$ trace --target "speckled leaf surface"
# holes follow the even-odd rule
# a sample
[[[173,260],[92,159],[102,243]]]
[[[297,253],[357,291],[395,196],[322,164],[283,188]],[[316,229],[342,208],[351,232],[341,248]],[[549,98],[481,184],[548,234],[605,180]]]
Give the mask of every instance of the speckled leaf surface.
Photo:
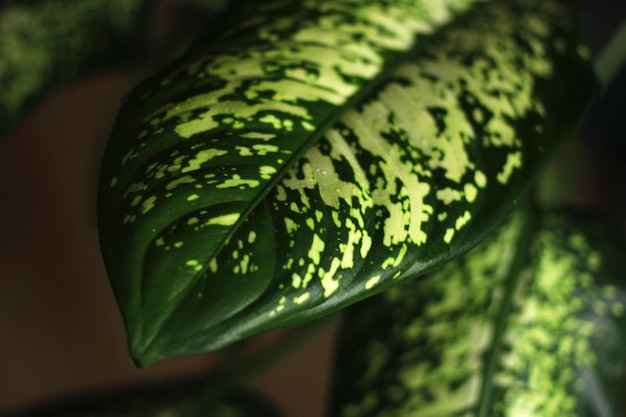
[[[407,283],[349,309],[337,364],[333,416],[389,416],[622,416],[624,404],[626,353],[623,348],[626,337],[626,281],[624,277],[626,241],[615,233],[615,228],[586,213],[560,212],[543,214],[537,221],[519,215],[465,256],[430,274],[426,280]]]
[[[272,25],[260,14],[220,40],[234,52],[191,61],[159,78],[137,91],[128,108],[144,117],[139,124],[137,114],[123,113],[103,167],[100,210],[103,254],[129,330],[131,353],[141,365],[170,356],[216,349],[264,329],[298,324],[321,316],[418,275],[465,252],[487,234],[511,209],[534,173],[574,127],[594,89],[572,11],[556,2],[522,1],[487,4],[433,38],[418,38],[420,52],[390,72],[365,96],[357,96],[371,85],[364,81],[385,70],[386,57],[400,47],[388,37],[401,29],[406,41],[424,28],[423,7],[414,5],[416,14],[401,13],[406,3],[367,5],[360,13],[351,7],[352,19],[338,32],[323,26],[349,15],[340,3],[322,7],[313,20],[323,31],[299,23],[295,33],[292,20],[275,18],[283,9],[271,9]],[[241,33],[258,33],[271,47],[259,48],[258,37],[236,37]],[[369,18],[377,30],[362,28]],[[378,7],[391,7],[383,19]],[[304,44],[294,48],[294,36]],[[316,146],[299,156],[317,139]],[[323,3],[305,2],[308,8]],[[442,12],[444,2],[433,7]],[[306,16],[294,15],[298,23]]]

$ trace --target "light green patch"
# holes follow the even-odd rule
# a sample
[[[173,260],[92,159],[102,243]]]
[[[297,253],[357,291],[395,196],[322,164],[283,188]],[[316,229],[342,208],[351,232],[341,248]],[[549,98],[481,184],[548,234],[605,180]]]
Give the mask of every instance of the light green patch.
[[[237,173],[233,177],[226,180],[220,184],[215,187],[221,189],[227,188],[246,187],[255,188],[260,185],[260,181],[256,179],[242,179]]]
[[[130,194],[146,190],[147,188],[144,182],[137,182],[135,183],[131,183],[128,187],[123,197],[126,198]]]
[[[218,269],[217,259],[215,258],[213,258],[209,263],[209,268],[212,273],[216,273]]]
[[[354,267],[354,259],[355,247],[360,243],[362,236],[361,230],[357,230],[353,222],[348,218],[345,223],[349,230],[348,234],[348,238],[345,244],[340,244],[340,250],[343,254],[340,265],[342,269],[348,269]]]
[[[266,141],[268,141],[276,137],[276,134],[271,133],[253,132],[247,132],[239,135],[244,138],[254,139],[258,139]]]
[[[400,248],[398,255],[394,257],[393,256],[389,257],[382,263],[381,267],[384,269],[390,268],[394,268],[398,267],[404,258],[406,254],[408,248],[407,245],[402,245]],[[397,271],[400,273],[403,271]]]
[[[436,193],[437,199],[441,200],[445,205],[450,205],[452,202],[461,201],[463,196],[462,192],[460,191],[449,188],[445,188],[437,191]]]
[[[193,259],[186,261],[186,265],[191,268],[195,271],[200,271],[203,267],[201,263],[197,260]]]
[[[321,260],[320,255],[324,252],[325,245],[324,241],[316,234],[314,234],[312,242],[310,248],[308,252],[308,257],[310,258],[314,265],[319,265]]]
[[[139,195],[134,197],[130,204],[131,207],[135,207],[143,200],[143,196]]]
[[[261,166],[259,169],[259,173],[262,179],[271,179],[272,177],[277,171],[274,167],[270,166]]]
[[[361,243],[360,254],[362,259],[366,258],[372,246],[372,239],[366,231],[364,231],[361,239]]]
[[[197,194],[192,194],[188,196],[186,200],[190,202],[193,201],[194,201],[200,198],[201,197]]]
[[[472,184],[469,183],[464,185],[464,191],[465,199],[466,199],[468,203],[473,203],[475,200],[478,194],[478,189]]]
[[[313,274],[315,274],[316,266],[310,262],[307,266],[307,268],[303,278],[302,279],[302,288],[306,288],[310,285],[309,284],[313,279]],[[300,259],[300,261],[304,261],[304,259]]]
[[[258,145],[253,145],[252,148],[256,151],[258,155],[263,156],[267,155],[269,153],[275,153],[279,151],[279,149],[277,146],[264,144],[256,144]]]
[[[220,123],[215,116],[223,116],[230,115],[238,119],[246,120],[250,121],[259,111],[268,110],[278,110],[291,111],[296,114],[305,116],[307,119],[306,109],[300,108],[283,103],[274,103],[272,102],[254,105],[251,105],[245,102],[217,102],[212,105],[210,109],[187,121],[183,121],[176,126],[175,131],[178,135],[184,138],[189,138],[195,135],[203,132],[207,132],[220,127]],[[198,103],[198,107],[206,107],[206,102]],[[226,91],[218,91],[222,95]],[[215,95],[215,92],[209,94]],[[234,123],[232,127],[236,127]]]
[[[448,244],[450,244],[455,233],[455,229],[453,228],[448,228],[445,233],[444,236],[443,240]]]
[[[520,151],[508,154],[506,162],[501,172],[497,174],[496,178],[502,185],[507,183],[515,168],[520,168],[522,165],[522,155]]]
[[[297,273],[293,273],[292,276],[292,287],[296,289],[300,288],[300,287],[302,284],[303,280],[301,276]]]
[[[340,259],[334,258],[331,263],[330,270],[326,271],[322,268],[320,268],[320,282],[324,290],[324,297],[327,298],[331,296],[339,287],[339,282],[333,279],[340,265]]]
[[[461,229],[463,227],[470,221],[472,217],[470,212],[466,210],[461,217],[457,218],[456,222],[455,223],[455,227],[457,231]]]
[[[201,168],[204,163],[217,157],[225,155],[228,153],[226,150],[216,149],[206,149],[208,150],[203,150],[197,153],[194,158],[190,159],[187,163],[186,167],[182,168],[181,172],[184,173],[197,170]]]
[[[179,185],[184,184],[190,184],[196,182],[195,178],[189,175],[185,175],[178,178],[169,182],[165,187],[166,190],[170,191],[178,187]]]
[[[293,301],[294,303],[299,305],[304,303],[305,301],[309,299],[310,295],[308,292],[306,292],[301,295],[297,297],[294,297]]]
[[[240,213],[229,213],[231,214],[226,214],[211,218],[204,224],[207,225],[232,226],[237,222],[240,217]]]
[[[267,115],[259,119],[260,122],[268,124],[271,124],[273,128],[277,130],[281,130],[282,128],[282,121],[274,115]],[[252,97],[247,97],[250,98]]]
[[[333,224],[337,227],[341,227],[341,220],[340,220],[338,211],[334,210],[333,210],[331,214],[332,220],[333,220]]]
[[[287,195],[283,186],[279,184],[279,185],[276,186],[276,197],[277,201],[281,201],[283,202],[287,200]]]
[[[291,218],[285,217],[284,221],[286,226],[286,230],[288,234],[292,234],[296,232],[298,230],[299,226],[298,224],[294,222]]]
[[[479,170],[476,170],[474,176],[474,180],[476,185],[480,188],[485,188],[487,184],[487,178],[483,172]]]
[[[380,280],[381,277],[378,275],[370,278],[365,284],[365,289],[368,290],[372,289]]]
[[[241,157],[253,156],[254,154],[249,147],[243,146],[235,146],[235,148],[238,152]]]
[[[248,271],[250,264],[250,256],[246,253],[242,258],[238,266],[236,266],[236,273],[246,274]]]

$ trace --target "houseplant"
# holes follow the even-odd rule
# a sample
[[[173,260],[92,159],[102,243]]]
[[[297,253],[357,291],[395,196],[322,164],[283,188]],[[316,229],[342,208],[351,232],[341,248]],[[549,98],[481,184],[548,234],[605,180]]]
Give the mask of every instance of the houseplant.
[[[488,26],[497,22],[512,22],[514,14],[501,4],[480,9],[461,19],[460,28],[451,27],[429,40],[430,47],[419,48],[419,58],[415,64],[406,63],[384,80],[356,106],[357,110],[347,113],[338,122],[342,127],[333,129],[330,135],[304,157],[304,162],[288,174],[285,180],[276,187],[277,193],[268,207],[277,207],[281,201],[289,201],[288,208],[278,208],[278,218],[285,219],[282,232],[275,226],[268,229],[266,220],[245,230],[245,239],[232,238],[233,250],[226,249],[227,258],[241,250],[243,257],[231,256],[236,262],[231,268],[233,277],[247,271],[253,272],[254,261],[243,255],[245,241],[252,245],[258,236],[265,236],[264,245],[269,241],[285,242],[286,247],[277,254],[288,256],[280,265],[302,266],[304,270],[299,273],[290,267],[289,283],[278,284],[266,297],[266,287],[252,297],[254,303],[260,300],[254,311],[234,320],[235,326],[241,328],[251,328],[250,332],[274,325],[285,325],[316,317],[364,297],[369,292],[375,292],[391,286],[394,279],[408,280],[462,254],[473,246],[500,223],[507,213],[522,200],[521,190],[528,187],[539,169],[559,145],[559,140],[571,130],[584,110],[591,93],[589,73],[582,61],[578,42],[567,33],[569,19],[562,19],[566,23],[554,32],[539,19],[523,8],[513,10],[526,18],[521,20],[522,24],[513,30],[507,25]],[[163,247],[164,251],[189,247],[193,253],[206,239],[190,245],[184,234],[170,243],[166,239],[179,232],[171,227],[158,236],[148,236],[148,242],[153,245],[146,254],[153,256],[147,265],[155,263],[154,273],[143,279],[156,281],[138,292],[133,289],[133,276],[129,279],[116,277],[118,265],[122,264],[121,273],[133,268],[143,248],[131,239],[145,239],[150,232],[161,233],[160,229],[146,220],[137,219],[142,213],[153,219],[166,219],[168,225],[177,217],[183,217],[183,224],[189,225],[204,224],[217,230],[221,227],[235,225],[239,217],[244,218],[252,208],[245,208],[237,218],[231,205],[226,213],[203,213],[204,207],[192,216],[187,213],[166,213],[168,217],[153,214],[160,208],[154,202],[169,198],[166,194],[141,195],[149,180],[158,180],[172,172],[195,173],[205,162],[228,153],[228,149],[203,148],[198,150],[202,143],[195,143],[187,150],[189,157],[185,158],[185,150],[173,152],[165,156],[173,161],[152,164],[143,172],[147,183],[122,179],[127,174],[112,162],[113,157],[122,159],[122,166],[149,153],[140,149],[157,143],[158,147],[167,146],[158,143],[161,122],[176,119],[179,136],[193,136],[216,120],[213,115],[185,114],[191,110],[204,109],[206,105],[192,102],[180,112],[175,106],[164,105],[165,101],[157,96],[148,111],[135,103],[127,104],[130,116],[122,116],[116,137],[128,140],[128,132],[135,130],[133,119],[144,120],[153,126],[152,132],[141,130],[134,132],[142,137],[154,133],[153,143],[139,142],[136,149],[128,148],[121,152],[114,143],[104,164],[103,185],[103,245],[115,287],[131,333],[131,346],[137,363],[145,363],[167,356],[218,347],[212,340],[221,345],[237,340],[241,336],[232,330],[232,325],[224,326],[220,320],[243,310],[232,306],[243,293],[231,294],[222,292],[230,289],[223,283],[204,291],[194,290],[195,301],[185,297],[183,303],[169,292],[183,291],[176,287],[170,287],[167,280],[174,276],[191,276],[189,285],[196,285],[198,275],[210,270],[222,270],[221,264],[214,263],[211,255],[205,260],[190,258],[188,252],[182,252],[185,259],[177,264],[167,254],[155,252],[155,247]],[[207,184],[217,184],[216,188],[234,188],[237,199],[259,185],[250,181],[270,180],[280,170],[266,162],[258,169],[259,179],[244,176],[245,170],[217,181],[210,177]],[[167,192],[176,189],[177,195],[190,202],[203,198],[201,193],[182,193],[186,185],[196,186],[196,180],[188,175],[181,175],[163,184]],[[531,248],[542,243],[534,243],[534,230],[542,230],[533,225],[543,224],[543,216],[527,216],[520,237],[507,239]],[[417,90],[427,104],[417,104],[414,113],[408,113],[401,107],[394,107],[404,97],[401,92],[393,96],[392,92],[399,85],[405,87],[405,91]],[[359,77],[367,79],[372,72],[376,73],[376,64],[368,66],[361,62],[352,74],[358,81],[348,78],[342,87],[350,91],[350,85],[359,84]],[[263,113],[256,122],[272,125],[275,129],[289,131],[294,124]],[[264,157],[274,152],[268,144],[254,149],[255,144],[247,148],[239,141],[237,151],[244,158],[256,150],[257,156]],[[324,114],[337,113],[336,104],[348,98],[333,96],[337,91],[325,91],[334,105],[317,111],[322,115],[311,118],[318,123]],[[337,149],[355,149],[353,158],[365,156],[370,169],[358,171],[356,162],[347,153],[339,154]],[[357,267],[359,274],[353,278],[342,277],[325,274],[330,271],[349,270],[360,261]],[[251,82],[250,99],[263,99],[268,91],[275,93],[271,88],[258,88]],[[288,236],[299,230],[306,230],[305,226],[311,231],[295,238],[280,239],[267,237],[268,230]],[[301,263],[294,255],[301,242],[311,240],[304,251],[310,263]],[[124,224],[145,228],[140,234],[131,226],[119,233],[115,221],[106,219],[113,214]],[[384,134],[379,136],[390,142],[368,142],[367,134],[381,127]],[[420,129],[413,127],[410,114],[416,113],[429,122]],[[149,300],[143,316],[138,313],[136,297],[140,294]],[[325,243],[330,233],[334,233],[335,239],[348,238],[335,249]],[[581,249],[590,246],[583,232],[575,239],[578,243],[571,247]],[[124,186],[121,190],[122,196],[108,195],[107,187],[115,188],[119,180]],[[249,118],[249,105],[232,112],[234,120],[240,115]],[[254,131],[255,136],[246,131],[247,139],[263,139],[272,133]],[[542,12],[559,16],[564,11],[549,4]],[[511,271],[519,271],[522,257],[512,255]],[[316,124],[298,120],[305,132],[316,131]],[[161,319],[172,315],[175,309],[179,312],[174,327]],[[135,97],[146,96],[155,82],[153,78]],[[118,261],[114,252],[120,249],[122,254],[131,254],[130,261]],[[294,194],[301,207],[292,208],[293,201],[283,197],[289,192]],[[196,301],[207,296],[212,297],[220,291],[222,295],[211,303]],[[288,97],[295,90],[278,90],[287,102],[298,100]],[[161,77],[159,81],[167,95],[167,84],[177,82]],[[432,135],[445,138],[444,145],[431,143]],[[484,29],[483,38],[477,41],[472,35],[478,31],[476,27]],[[145,326],[148,337],[133,329],[134,325]],[[211,317],[218,329],[207,329],[207,317]],[[391,50],[382,55],[393,63],[395,51]],[[369,399],[369,406],[359,409],[361,414],[376,408]],[[295,65],[288,68],[294,72],[311,69]],[[542,45],[540,34],[550,34],[549,41]],[[189,267],[189,271],[172,272],[181,265]],[[241,129],[235,123],[220,119],[224,125],[232,124],[234,129]],[[507,73],[506,82],[498,83],[498,76]],[[289,114],[303,118],[302,114],[291,108]],[[477,75],[474,79],[458,76],[459,73]],[[116,215],[120,205],[127,212],[122,216]],[[477,132],[480,140],[472,142],[470,135]],[[282,291],[291,284],[291,291],[300,290],[297,294]],[[390,397],[406,400],[405,394],[396,394]],[[229,165],[221,160],[214,170]],[[408,27],[423,29],[414,22],[409,22]],[[382,172],[381,180],[371,180],[368,175],[375,177]],[[373,186],[371,192],[363,191],[367,183]],[[322,205],[314,209],[308,204],[312,201]],[[421,142],[420,137],[424,131],[431,132]],[[334,219],[333,223],[321,223],[323,218]],[[170,207],[164,206],[166,211],[175,211],[176,204]],[[517,144],[517,137],[524,137],[526,142]],[[303,153],[304,147],[297,148],[292,153]],[[276,255],[270,254],[260,259],[274,259]],[[387,113],[381,102],[394,110]],[[180,334],[192,335],[181,342]],[[524,213],[535,212],[535,208],[525,208]],[[495,75],[489,73],[493,65],[497,68]],[[343,284],[348,280],[355,280],[355,285]],[[475,83],[482,75],[485,84]],[[336,223],[336,231],[328,232],[332,225]],[[573,94],[569,88],[572,84],[577,86]],[[350,187],[350,180],[357,183],[358,187]],[[253,193],[252,200],[264,197]],[[385,47],[385,36],[378,41]],[[312,264],[318,271],[307,271]],[[125,234],[129,237],[119,241],[119,236]],[[343,61],[341,70],[350,67]],[[188,324],[180,318],[187,319],[194,317]],[[546,19],[557,23],[560,18]],[[195,98],[198,93],[194,93],[186,98]],[[311,308],[311,303],[315,306],[319,304],[322,308]],[[392,164],[388,163],[394,157],[398,159]],[[394,357],[404,357],[400,351]],[[336,191],[329,193],[328,185]],[[501,267],[507,269],[506,259]],[[369,123],[370,129],[361,129]],[[373,252],[373,261],[367,257]],[[367,267],[376,271],[367,273]],[[453,124],[448,118],[456,117]],[[450,162],[449,155],[457,158]],[[226,66],[223,62],[216,70]],[[517,73],[513,69],[527,70]],[[458,118],[467,117],[465,123]],[[255,250],[268,250],[262,246]],[[281,163],[278,158],[271,163]],[[565,220],[555,220],[555,225]],[[348,381],[341,386],[351,386]],[[120,203],[127,196],[129,201]],[[611,298],[610,303],[620,302]],[[330,126],[334,120],[325,122]],[[408,206],[411,210],[404,216]],[[320,279],[318,283],[315,279],[317,274]],[[475,253],[482,253],[477,247]],[[203,314],[205,319],[197,320]],[[195,119],[189,116],[202,116]],[[229,301],[220,306],[223,300]],[[505,31],[498,34],[497,29]],[[186,147],[182,141],[179,146]],[[345,203],[351,208],[346,210]],[[353,250],[358,245],[360,250]],[[497,335],[504,335],[502,330]]]

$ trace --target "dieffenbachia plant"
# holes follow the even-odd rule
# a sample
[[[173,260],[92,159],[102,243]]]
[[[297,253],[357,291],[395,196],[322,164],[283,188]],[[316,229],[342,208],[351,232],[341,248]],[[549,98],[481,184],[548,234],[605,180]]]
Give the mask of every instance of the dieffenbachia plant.
[[[246,4],[216,35],[140,86],[126,100],[106,152],[101,172],[99,216],[103,256],[127,327],[131,355],[139,366],[167,357],[217,349],[265,329],[299,324],[322,316],[421,275],[467,252],[504,220],[541,167],[572,132],[592,96],[594,82],[571,3],[550,0],[472,1],[411,1],[311,0],[298,2],[271,1]]]
[[[577,210],[542,213],[519,213],[504,226],[465,256],[446,265],[423,280],[410,282],[350,308],[345,319],[335,371],[335,395],[332,415],[347,417],[386,416],[623,416],[624,404],[626,352],[622,347],[626,334],[626,286],[624,280],[626,242],[608,222]]]

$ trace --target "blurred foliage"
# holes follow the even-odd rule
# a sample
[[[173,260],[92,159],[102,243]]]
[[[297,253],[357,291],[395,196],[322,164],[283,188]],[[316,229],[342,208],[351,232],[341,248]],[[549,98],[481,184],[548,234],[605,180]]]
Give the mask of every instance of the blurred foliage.
[[[0,10],[0,88],[3,92],[0,108],[0,132],[14,124],[27,105],[51,87],[69,79],[87,67],[103,63],[111,63],[138,55],[146,38],[141,35],[141,21],[150,2],[143,0],[102,0],[72,1],[59,0],[49,1],[11,2]]]
[[[0,133],[5,132],[16,123],[27,107],[37,99],[55,87],[86,71],[125,62],[139,62],[150,53],[157,25],[155,13],[160,5],[170,3],[173,7],[198,9],[207,14],[217,13],[226,6],[227,0],[182,0],[166,2],[139,0],[8,0],[0,4],[0,90],[2,94],[0,101]]]

